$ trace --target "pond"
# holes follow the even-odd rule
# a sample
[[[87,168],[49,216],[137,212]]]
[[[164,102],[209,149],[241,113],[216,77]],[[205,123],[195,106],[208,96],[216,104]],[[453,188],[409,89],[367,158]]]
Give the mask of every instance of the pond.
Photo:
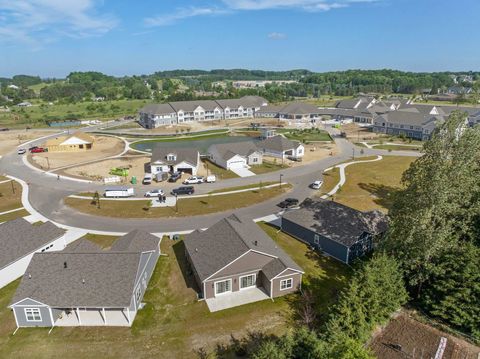
[[[208,149],[210,145],[216,144],[235,143],[249,141],[257,141],[258,139],[252,137],[244,136],[226,136],[220,137],[207,138],[199,140],[193,140],[183,141],[179,140],[167,141],[163,140],[157,141],[148,141],[135,143],[130,146],[135,149],[143,151],[152,152],[154,147],[159,147],[175,149],[178,148],[195,148],[202,154],[206,154]]]

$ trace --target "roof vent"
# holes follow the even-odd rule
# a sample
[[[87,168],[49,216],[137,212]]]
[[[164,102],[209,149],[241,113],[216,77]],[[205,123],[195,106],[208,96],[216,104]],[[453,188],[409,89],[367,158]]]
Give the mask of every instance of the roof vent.
[[[64,265],[64,269],[68,268],[67,262],[65,261],[63,265]]]
[[[85,284],[85,280],[86,279],[82,278],[82,283]]]
[[[195,248],[195,252],[198,252],[198,248]]]
[[[256,239],[254,242],[255,247],[256,246],[258,246],[258,242]]]
[[[30,273],[28,275],[29,280],[30,279],[32,278],[32,277]]]

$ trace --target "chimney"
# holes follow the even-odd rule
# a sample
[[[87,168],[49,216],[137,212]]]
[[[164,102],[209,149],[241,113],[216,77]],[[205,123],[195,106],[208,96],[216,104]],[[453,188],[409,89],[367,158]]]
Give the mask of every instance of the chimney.
[[[68,266],[67,267],[67,263],[65,260],[64,264],[64,268],[65,270]]]

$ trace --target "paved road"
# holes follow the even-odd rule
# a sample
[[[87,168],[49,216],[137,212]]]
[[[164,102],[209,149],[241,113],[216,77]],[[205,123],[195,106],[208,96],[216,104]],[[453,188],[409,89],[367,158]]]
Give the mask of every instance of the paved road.
[[[6,155],[0,161],[0,171],[26,181],[30,188],[29,200],[33,207],[43,215],[56,222],[75,227],[103,231],[125,232],[138,228],[153,232],[171,232],[208,227],[225,216],[234,212],[246,218],[252,219],[262,217],[280,211],[276,204],[286,197],[293,197],[303,200],[314,192],[307,186],[313,181],[319,178],[325,169],[338,163],[351,159],[353,154],[360,157],[375,155],[385,155],[418,156],[418,153],[410,151],[389,151],[364,148],[361,155],[362,149],[341,138],[334,136],[335,141],[339,150],[339,155],[330,157],[301,166],[256,176],[250,177],[225,180],[212,184],[203,184],[197,187],[197,193],[206,193],[215,189],[231,187],[269,181],[278,181],[281,173],[283,174],[283,181],[292,184],[293,188],[288,194],[245,208],[213,214],[183,218],[133,219],[117,219],[87,215],[76,211],[63,204],[63,198],[71,194],[86,191],[103,190],[104,186],[99,184],[82,183],[68,180],[60,180],[29,168],[23,164],[21,157],[14,152]],[[140,186],[137,190],[142,191],[150,188]],[[335,134],[336,129],[329,129],[330,133]],[[180,210],[183,202],[179,201]]]

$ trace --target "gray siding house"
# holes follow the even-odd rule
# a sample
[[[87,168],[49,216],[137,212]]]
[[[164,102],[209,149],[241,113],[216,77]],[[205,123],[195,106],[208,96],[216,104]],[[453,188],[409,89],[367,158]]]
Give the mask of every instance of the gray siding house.
[[[257,147],[253,141],[247,141],[243,142],[222,144],[215,144],[210,146],[208,150],[209,159],[214,163],[226,169],[239,168],[255,165],[259,165],[263,163],[263,154]]]
[[[146,232],[134,230],[116,241],[109,250],[103,250],[90,241],[83,239],[78,240],[59,252],[35,253],[9,306],[13,310],[17,327],[91,326],[131,326],[138,310],[142,308],[142,299],[160,254],[159,245],[160,239]]]
[[[319,199],[306,199],[299,208],[284,213],[281,219],[281,230],[319,250],[347,264],[369,252],[374,248],[375,240],[387,230],[387,222],[385,216],[379,211],[362,212],[332,201]]]
[[[235,215],[231,215],[204,231],[197,231],[187,235],[184,241],[187,260],[200,290],[199,297],[206,299],[208,304],[218,298],[232,297],[239,296],[246,291],[266,293],[265,298],[273,298],[297,291],[300,287],[303,271],[285,252],[252,221],[243,221]]]
[[[298,158],[302,158],[304,155],[304,146],[299,142],[290,140],[280,135],[275,136],[260,141],[256,143],[257,147],[264,155],[283,159],[289,157]]]

